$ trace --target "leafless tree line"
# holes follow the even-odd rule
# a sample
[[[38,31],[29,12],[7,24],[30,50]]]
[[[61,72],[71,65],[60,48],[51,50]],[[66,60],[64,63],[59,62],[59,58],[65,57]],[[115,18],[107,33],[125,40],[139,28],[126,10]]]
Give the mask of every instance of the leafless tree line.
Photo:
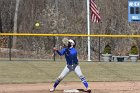
[[[0,29],[1,33],[8,33],[6,32],[15,33],[62,33],[83,34],[87,34],[86,5],[86,0],[0,0]],[[102,19],[100,23],[96,24],[96,23],[91,22],[91,34],[140,34],[139,30],[140,28],[139,24],[135,23],[128,23],[127,18],[127,11],[128,9],[127,0],[95,0],[97,4]],[[51,50],[54,45],[54,37],[37,37],[20,36],[16,37],[12,37],[12,48],[15,49],[24,51],[22,52],[24,53],[19,54],[23,56],[25,53],[27,58],[27,54],[32,56],[32,55],[37,57],[38,58],[46,58],[46,55],[51,54],[53,50]],[[131,45],[135,43],[140,49],[140,40],[135,38],[105,38],[101,37],[100,40],[101,45],[99,51],[99,38],[92,37],[91,40],[92,59],[97,59],[100,51],[101,52],[102,52],[106,44],[110,44],[112,48],[112,53],[115,55],[127,55],[129,52]],[[80,54],[82,55],[81,58],[85,59],[87,56],[87,38],[85,37],[69,37],[67,38],[72,38],[76,40],[77,42],[77,47]],[[9,38],[7,37],[1,37],[1,47],[8,48],[9,46]],[[55,37],[56,45],[57,46],[61,46],[61,39],[64,37]],[[40,27],[35,27],[35,22],[39,22],[41,24]],[[19,53],[16,54],[15,57],[17,57]]]

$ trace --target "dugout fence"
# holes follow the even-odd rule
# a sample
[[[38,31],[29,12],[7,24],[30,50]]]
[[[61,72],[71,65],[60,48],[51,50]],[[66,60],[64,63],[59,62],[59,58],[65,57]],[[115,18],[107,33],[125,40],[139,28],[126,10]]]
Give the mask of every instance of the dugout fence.
[[[88,56],[88,51],[87,37],[90,36],[91,38],[91,44],[90,48],[91,52],[91,60],[96,62],[97,61],[103,61],[102,56],[103,50],[105,46],[105,45],[110,44],[111,48],[112,55],[119,56],[125,56],[129,55],[130,49],[133,44],[136,44],[138,47],[139,49],[140,45],[140,38],[139,40],[140,35],[99,35],[91,34],[93,35],[79,34],[32,34],[22,33],[18,34],[8,33],[2,33],[0,37],[0,60],[45,60],[60,61],[64,59],[64,57],[61,57],[55,54],[55,56],[52,49],[55,45],[58,49],[61,49],[63,47],[62,40],[65,37],[75,39],[77,44],[76,47],[78,51],[78,56],[80,60],[87,60]],[[16,46],[13,45],[13,37],[16,37]]]

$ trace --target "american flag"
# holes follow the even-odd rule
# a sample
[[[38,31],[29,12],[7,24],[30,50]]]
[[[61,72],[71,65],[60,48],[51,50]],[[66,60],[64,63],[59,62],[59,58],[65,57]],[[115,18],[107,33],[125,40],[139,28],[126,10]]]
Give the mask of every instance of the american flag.
[[[97,22],[98,23],[101,19],[100,14],[99,16],[99,12],[96,5],[94,0],[90,0],[90,4],[91,14],[91,19],[93,22]]]

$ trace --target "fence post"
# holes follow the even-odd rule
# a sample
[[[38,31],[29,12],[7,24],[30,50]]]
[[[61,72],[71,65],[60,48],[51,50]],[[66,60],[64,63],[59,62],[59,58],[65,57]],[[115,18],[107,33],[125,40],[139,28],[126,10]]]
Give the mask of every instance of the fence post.
[[[11,51],[12,43],[11,40],[12,42],[11,38],[12,39],[10,35],[9,37],[9,59],[11,62]]]
[[[100,36],[99,38],[99,49],[98,47],[99,51],[98,49],[99,53],[99,63],[100,61],[100,53],[101,55],[100,50]]]
[[[54,48],[56,44],[55,37],[55,35],[53,38]],[[53,58],[55,62],[55,55],[56,57],[55,52],[56,51],[52,51],[54,52],[54,55]]]

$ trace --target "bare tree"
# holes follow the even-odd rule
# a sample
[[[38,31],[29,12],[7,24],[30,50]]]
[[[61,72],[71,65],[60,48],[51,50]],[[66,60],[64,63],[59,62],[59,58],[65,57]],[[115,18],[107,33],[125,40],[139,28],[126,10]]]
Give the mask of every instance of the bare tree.
[[[1,13],[1,9],[0,11],[0,33],[4,32],[2,30],[2,24]]]
[[[18,13],[19,8],[20,0],[16,0],[15,15],[14,16],[14,32],[12,33],[17,33],[17,25]],[[16,48],[17,38],[15,35],[13,38],[13,43],[12,48]]]

